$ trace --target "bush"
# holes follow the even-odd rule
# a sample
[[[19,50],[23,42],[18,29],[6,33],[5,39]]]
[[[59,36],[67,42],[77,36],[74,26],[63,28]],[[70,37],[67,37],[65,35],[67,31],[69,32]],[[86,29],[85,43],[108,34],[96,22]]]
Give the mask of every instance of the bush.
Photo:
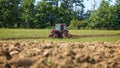
[[[74,19],[73,20],[72,19],[68,28],[69,29],[84,29],[86,27],[86,23],[83,21],[81,21]]]

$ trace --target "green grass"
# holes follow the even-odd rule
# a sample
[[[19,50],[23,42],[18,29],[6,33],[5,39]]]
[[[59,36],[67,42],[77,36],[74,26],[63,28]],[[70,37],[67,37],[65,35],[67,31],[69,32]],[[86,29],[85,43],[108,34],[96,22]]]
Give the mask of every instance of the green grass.
[[[120,30],[70,30],[71,35],[72,34],[83,35],[93,35],[104,34],[108,35],[106,34],[120,34]]]
[[[94,41],[116,41],[120,40],[120,36],[111,36],[107,37],[109,36],[103,37],[91,37],[81,38],[77,38],[63,39],[57,39],[47,38],[48,36],[50,32],[50,30],[46,29],[0,29],[0,38],[15,38],[30,37],[46,37],[46,38],[34,39],[23,39],[26,40],[35,40],[39,41],[43,40],[48,41],[68,41],[75,42],[73,41],[79,42]],[[106,34],[120,34],[120,30],[69,30],[70,34],[77,35],[91,35]]]
[[[27,37],[47,37],[48,33],[49,35],[50,30],[38,29],[0,29],[0,38],[14,38]]]

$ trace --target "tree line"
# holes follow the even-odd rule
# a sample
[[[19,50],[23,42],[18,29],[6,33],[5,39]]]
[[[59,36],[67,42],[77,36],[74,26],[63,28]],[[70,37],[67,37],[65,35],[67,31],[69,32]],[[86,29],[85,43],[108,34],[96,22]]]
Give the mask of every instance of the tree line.
[[[116,2],[114,5],[110,5],[110,2],[105,0],[102,0],[102,1],[99,7],[95,10],[90,10],[86,12],[84,11],[85,7],[84,0],[42,0],[36,4],[35,1],[36,0],[0,0],[0,28],[49,28],[54,26],[56,22],[57,23],[66,23],[69,29],[120,29],[120,0],[116,0]],[[95,6],[94,7],[95,9]]]

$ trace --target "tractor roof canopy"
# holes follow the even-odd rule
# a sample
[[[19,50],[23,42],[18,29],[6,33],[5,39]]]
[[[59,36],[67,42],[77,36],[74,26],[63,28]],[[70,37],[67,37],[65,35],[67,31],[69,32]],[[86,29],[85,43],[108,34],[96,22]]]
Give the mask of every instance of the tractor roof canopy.
[[[63,30],[67,30],[66,25],[67,24],[55,24],[55,30],[59,30],[59,31]]]

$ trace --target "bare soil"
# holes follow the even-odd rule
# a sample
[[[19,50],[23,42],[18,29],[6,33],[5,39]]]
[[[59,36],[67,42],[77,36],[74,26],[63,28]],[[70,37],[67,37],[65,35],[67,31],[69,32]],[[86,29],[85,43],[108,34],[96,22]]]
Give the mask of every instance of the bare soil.
[[[5,41],[0,41],[0,68],[120,68],[120,41],[114,42],[46,42],[44,41],[40,42],[34,41],[20,41],[16,42],[10,41],[11,42]]]

